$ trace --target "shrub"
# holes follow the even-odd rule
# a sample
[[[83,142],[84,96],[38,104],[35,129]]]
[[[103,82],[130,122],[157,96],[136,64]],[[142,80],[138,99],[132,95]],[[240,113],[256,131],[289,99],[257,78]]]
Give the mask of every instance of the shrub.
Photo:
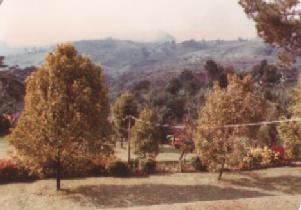
[[[191,164],[193,168],[197,171],[204,171],[206,170],[206,166],[203,165],[199,156],[195,156],[197,157],[192,157],[191,160]]]
[[[17,181],[31,180],[35,178],[34,176],[30,175],[28,170],[27,170],[23,167],[9,160],[2,159],[1,161],[0,159],[0,182],[4,182]]]
[[[278,153],[280,159],[283,160],[285,159],[285,150],[282,146],[274,145],[270,148],[274,151],[272,152]]]
[[[244,163],[243,162],[243,158],[246,157],[249,151],[251,139],[247,137],[237,137],[233,139],[233,142],[232,151],[228,156],[227,167],[229,167],[231,169],[239,169],[243,168]]]
[[[297,160],[301,153],[301,128],[299,123],[297,123],[291,122],[293,123],[281,124],[277,127],[280,138],[282,142],[283,146],[285,150],[285,157],[290,160]]]
[[[7,135],[9,132],[9,130],[11,126],[10,121],[6,118],[4,116],[0,115],[0,133],[1,137],[3,135]]]
[[[84,177],[91,176],[95,176],[106,175],[105,162],[105,160],[102,161],[98,159],[97,159],[75,158],[70,156],[70,157],[64,159],[62,163],[61,176],[65,178]],[[41,172],[39,175],[42,177],[55,177],[56,175],[56,161],[49,161],[45,163],[44,164]]]
[[[12,179],[15,179],[18,175],[18,170],[16,164],[15,164],[9,160],[1,160],[0,163],[0,179],[3,181],[8,181]]]
[[[145,174],[150,174],[155,172],[156,168],[156,161],[151,159],[146,160],[148,161],[142,162],[142,172]]]
[[[128,176],[129,172],[128,165],[121,161],[116,161],[109,164],[108,169],[109,174],[115,177],[124,177]]]
[[[280,157],[278,152],[274,152],[273,150],[267,147],[263,147],[265,148],[251,148],[249,152],[246,157],[243,158],[244,167],[247,168],[251,168],[266,167],[275,165],[279,163],[280,161]]]

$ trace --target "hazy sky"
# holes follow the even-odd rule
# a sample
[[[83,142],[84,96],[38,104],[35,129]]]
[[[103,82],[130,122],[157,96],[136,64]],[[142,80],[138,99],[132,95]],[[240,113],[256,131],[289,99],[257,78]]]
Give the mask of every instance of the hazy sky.
[[[251,21],[247,19],[242,9],[238,4],[238,0],[5,0],[0,7],[0,40],[5,41],[11,45],[40,45],[63,41],[68,41],[84,39],[96,39],[110,37],[121,39],[129,39],[141,41],[151,41],[160,37],[164,31],[172,35],[179,41],[192,38],[199,40],[202,39],[235,39],[239,37],[248,38],[252,38],[256,36],[254,25]]]

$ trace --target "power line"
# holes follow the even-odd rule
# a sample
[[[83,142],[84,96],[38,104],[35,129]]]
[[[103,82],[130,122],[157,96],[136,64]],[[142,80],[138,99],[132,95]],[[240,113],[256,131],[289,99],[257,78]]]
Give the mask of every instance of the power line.
[[[246,127],[250,127],[264,125],[278,124],[282,123],[297,122],[301,122],[301,118],[290,118],[292,119],[288,119],[269,121],[263,121],[251,123],[232,124],[223,125],[219,126],[214,126],[211,128],[229,128]],[[179,129],[184,129],[185,127],[185,125],[176,125],[164,124],[154,123],[137,118],[131,115],[130,115],[123,119],[124,120],[128,120],[126,119],[130,118],[136,121],[151,125],[154,125],[160,127],[172,128]],[[200,125],[196,125],[196,127],[202,126]]]

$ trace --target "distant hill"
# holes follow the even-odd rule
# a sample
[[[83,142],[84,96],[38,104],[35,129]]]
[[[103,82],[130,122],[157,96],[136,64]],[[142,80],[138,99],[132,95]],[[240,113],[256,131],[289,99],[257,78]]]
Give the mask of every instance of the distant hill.
[[[86,54],[95,62],[102,65],[110,87],[121,89],[125,89],[130,85],[142,79],[147,79],[155,81],[159,80],[164,80],[172,76],[185,69],[196,71],[203,71],[204,64],[209,58],[214,59],[220,64],[233,66],[236,71],[248,71],[256,64],[265,59],[270,63],[276,63],[276,50],[269,46],[263,43],[260,39],[227,41],[220,40],[210,41],[201,41],[189,40],[179,43],[171,39],[167,41],[161,41],[149,43],[110,39],[92,40],[79,41],[73,42],[80,52]],[[5,46],[7,54],[6,57],[6,63],[10,66],[18,65],[22,68],[33,65],[37,66],[42,64],[47,52],[53,50],[54,46],[38,47],[34,47],[23,49],[17,49],[11,50],[3,43],[0,47],[0,52],[2,52],[1,47]],[[301,62],[296,63],[300,66]]]

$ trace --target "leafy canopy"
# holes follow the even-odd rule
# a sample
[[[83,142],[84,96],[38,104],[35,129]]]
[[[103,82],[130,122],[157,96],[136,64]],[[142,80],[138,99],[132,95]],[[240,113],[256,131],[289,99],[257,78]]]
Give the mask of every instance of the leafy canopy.
[[[56,50],[48,55],[44,64],[27,79],[26,86],[25,106],[17,126],[10,136],[10,142],[15,148],[17,157],[34,172],[40,172],[47,163],[53,161],[60,161],[63,165],[66,158],[82,156],[87,157],[94,155],[106,155],[112,152],[110,136],[111,130],[108,120],[109,108],[107,89],[105,85],[101,67],[92,63],[90,59],[79,54],[73,45],[69,44],[62,44],[57,46]]]
[[[205,106],[200,110],[197,130],[196,133],[196,147],[203,163],[208,166],[210,170],[217,170],[224,167],[222,166],[230,161],[234,148],[233,146],[235,138],[243,136],[250,137],[255,133],[254,128],[248,127],[222,127],[226,125],[248,123],[260,121],[264,119],[265,107],[265,103],[262,97],[253,89],[251,77],[249,76],[242,79],[235,75],[229,75],[228,77],[229,85],[223,90],[216,82],[213,87],[213,88],[209,94]]]
[[[143,122],[139,121],[136,122],[134,127],[132,129],[132,137],[134,149],[134,153],[138,155],[140,158],[145,159],[154,159],[157,155],[159,153],[160,131],[158,127],[156,125],[157,121],[157,117],[155,112],[153,110],[145,108],[140,114],[139,117]]]

